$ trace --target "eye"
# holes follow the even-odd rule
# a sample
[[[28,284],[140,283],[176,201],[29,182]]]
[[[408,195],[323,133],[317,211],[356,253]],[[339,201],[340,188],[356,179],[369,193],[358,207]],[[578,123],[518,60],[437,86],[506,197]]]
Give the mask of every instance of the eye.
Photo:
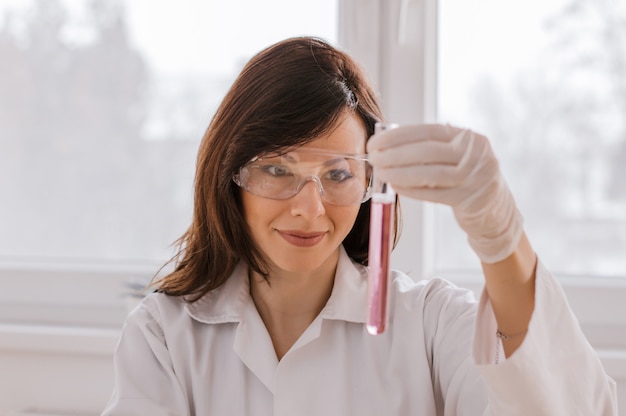
[[[326,176],[332,181],[335,182],[340,183],[350,179],[354,177],[353,176],[350,171],[342,169],[334,169],[329,171],[328,171]]]
[[[269,164],[267,165],[260,166],[263,172],[275,177],[282,177],[286,176],[291,175],[291,172],[286,166],[282,165]]]

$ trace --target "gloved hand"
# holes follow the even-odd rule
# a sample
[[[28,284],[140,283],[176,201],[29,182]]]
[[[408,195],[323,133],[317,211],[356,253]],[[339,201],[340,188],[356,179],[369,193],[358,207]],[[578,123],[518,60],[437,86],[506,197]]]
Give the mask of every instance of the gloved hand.
[[[473,132],[446,125],[402,125],[375,135],[369,141],[367,147],[370,161],[380,179],[389,183],[399,194],[426,201],[445,204],[451,206],[457,221],[468,237],[469,244],[484,263],[494,263],[504,259],[514,252],[521,237],[523,220],[512,195],[500,171],[498,162],[486,137]]]

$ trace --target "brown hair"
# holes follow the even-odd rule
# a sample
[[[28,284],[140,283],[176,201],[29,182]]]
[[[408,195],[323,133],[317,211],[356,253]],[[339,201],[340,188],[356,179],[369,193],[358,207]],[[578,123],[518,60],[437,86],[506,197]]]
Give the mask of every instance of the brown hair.
[[[360,117],[367,129],[367,138],[373,134],[375,122],[382,120],[382,114],[375,95],[355,61],[346,54],[320,39],[308,37],[299,37],[285,40],[271,46],[257,54],[247,63],[223,100],[203,137],[198,154],[195,181],[194,212],[191,226],[178,241],[180,251],[171,261],[175,262],[174,271],[154,283],[158,291],[173,295],[188,295],[188,301],[194,301],[225,283],[240,259],[255,271],[267,278],[267,261],[253,242],[243,216],[239,189],[232,179],[234,173],[251,159],[259,154],[304,144],[331,130],[346,111],[352,111]],[[370,201],[362,204],[352,229],[343,242],[349,257],[362,264],[367,264],[369,233]]]

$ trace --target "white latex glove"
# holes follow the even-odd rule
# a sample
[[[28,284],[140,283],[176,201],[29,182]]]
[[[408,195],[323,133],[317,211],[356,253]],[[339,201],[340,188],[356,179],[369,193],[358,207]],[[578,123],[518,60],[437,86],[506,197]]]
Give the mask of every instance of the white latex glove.
[[[367,149],[371,163],[380,179],[389,183],[399,194],[421,200],[445,204],[451,206],[457,221],[468,237],[469,244],[484,263],[494,263],[504,259],[514,252],[521,237],[523,220],[512,195],[500,171],[498,162],[486,137],[473,132],[446,125],[405,125],[374,135],[368,142]]]

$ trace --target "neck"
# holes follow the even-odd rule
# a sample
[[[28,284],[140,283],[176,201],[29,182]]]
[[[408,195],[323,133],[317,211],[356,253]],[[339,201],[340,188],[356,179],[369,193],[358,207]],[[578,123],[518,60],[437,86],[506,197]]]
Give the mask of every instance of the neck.
[[[279,360],[313,321],[324,307],[332,292],[337,261],[327,261],[318,269],[305,272],[291,272],[274,270],[270,272],[269,282],[255,272],[250,274],[250,292],[257,309],[272,339]]]
[[[320,270],[304,273],[274,272],[270,274],[269,282],[255,272],[250,275],[250,290],[253,299],[262,316],[266,315],[275,320],[289,320],[294,317],[307,317],[312,321],[320,312],[329,298],[332,291],[334,280],[335,267],[329,270]]]

